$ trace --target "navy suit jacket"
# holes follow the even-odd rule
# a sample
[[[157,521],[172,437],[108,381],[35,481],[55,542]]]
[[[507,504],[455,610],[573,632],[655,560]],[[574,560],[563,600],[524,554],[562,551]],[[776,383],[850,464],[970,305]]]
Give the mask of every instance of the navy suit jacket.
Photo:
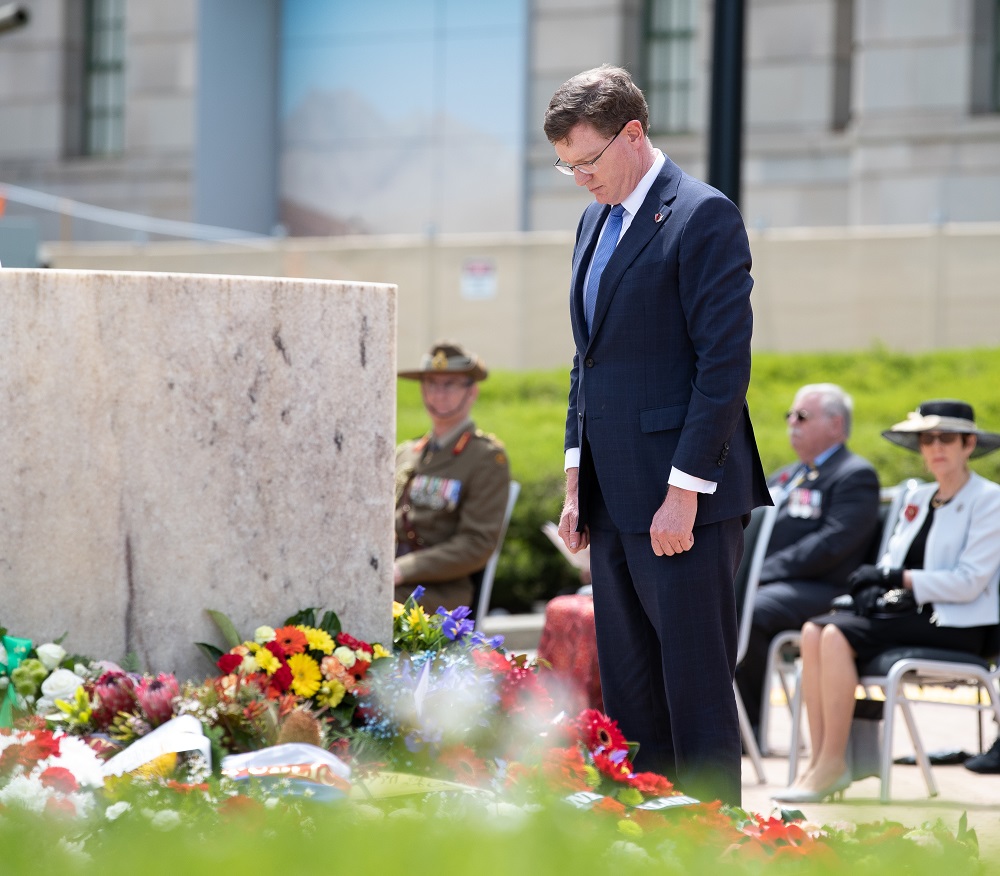
[[[871,464],[842,446],[818,467],[813,480],[804,480],[799,487],[819,495],[819,505],[810,517],[797,516],[796,508],[801,502],[783,504],[775,520],[760,578],[762,584],[778,581],[815,581],[838,585],[846,591],[848,576],[866,560],[874,537],[879,533],[879,479]],[[801,467],[801,462],[781,468],[769,481],[773,485],[782,489]]]
[[[593,203],[585,210],[577,230],[571,285],[571,317],[575,345],[564,446],[581,448],[580,487],[581,528],[586,522],[587,496],[596,475],[611,518],[622,532],[645,533],[666,495],[671,465],[688,474],[719,483],[715,494],[699,496],[696,526],[736,517],[770,501],[745,400],[750,377],[750,339],[752,330],[750,252],[743,221],[735,204],[714,188],[686,174],[668,159],[602,273],[592,329],[588,335],[583,308],[582,284],[610,206]]]

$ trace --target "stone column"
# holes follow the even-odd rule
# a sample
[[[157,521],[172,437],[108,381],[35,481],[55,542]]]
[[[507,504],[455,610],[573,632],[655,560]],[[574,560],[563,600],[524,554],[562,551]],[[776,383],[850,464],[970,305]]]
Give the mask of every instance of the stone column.
[[[348,632],[383,642],[391,633],[392,504],[395,433],[395,285],[183,274],[7,270],[0,271],[0,623],[14,634],[43,642],[67,633],[63,647],[90,657],[118,661],[133,653],[143,669],[199,679],[213,671],[193,642],[224,644],[204,609],[224,611],[246,636],[259,624],[276,625],[300,609],[312,606],[336,610]]]

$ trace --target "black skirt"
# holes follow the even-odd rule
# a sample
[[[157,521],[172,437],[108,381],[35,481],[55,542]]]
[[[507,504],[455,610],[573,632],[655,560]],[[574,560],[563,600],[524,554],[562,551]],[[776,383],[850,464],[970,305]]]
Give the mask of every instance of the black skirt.
[[[917,646],[964,651],[979,655],[984,647],[987,632],[990,628],[986,626],[968,627],[947,627],[931,623],[932,606],[927,604],[919,612],[889,617],[864,617],[848,612],[835,611],[810,619],[819,626],[834,625],[841,631],[856,654],[856,663],[864,665],[886,650],[901,646]]]

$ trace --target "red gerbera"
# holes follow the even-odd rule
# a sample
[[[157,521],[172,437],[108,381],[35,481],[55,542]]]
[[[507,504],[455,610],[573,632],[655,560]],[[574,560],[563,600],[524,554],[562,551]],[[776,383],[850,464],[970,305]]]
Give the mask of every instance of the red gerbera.
[[[586,709],[577,717],[576,724],[580,739],[587,748],[594,752],[605,752],[627,750],[627,741],[615,721],[603,713],[595,709]]]
[[[287,655],[302,653],[307,649],[308,643],[307,637],[301,630],[294,626],[289,625],[280,628],[275,631],[275,637],[274,641],[278,643]]]
[[[645,772],[632,774],[628,780],[629,785],[646,795],[665,796],[670,795],[673,791],[673,785],[666,777],[652,772]]]
[[[602,774],[620,782],[627,782],[633,771],[632,766],[627,758],[613,759],[604,753],[597,753],[593,755],[594,765]]]

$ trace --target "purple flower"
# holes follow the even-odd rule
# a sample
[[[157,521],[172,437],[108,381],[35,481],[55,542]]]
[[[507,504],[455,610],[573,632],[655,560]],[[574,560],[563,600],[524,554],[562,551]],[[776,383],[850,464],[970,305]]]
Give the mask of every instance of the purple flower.
[[[414,601],[419,601],[424,594],[426,588],[422,585],[417,585],[412,592],[411,597]]]
[[[472,610],[466,606],[459,606],[449,613],[444,607],[439,607],[436,613],[445,618],[442,625],[442,633],[450,640],[455,640],[473,632],[475,627],[474,622],[467,618]]]

